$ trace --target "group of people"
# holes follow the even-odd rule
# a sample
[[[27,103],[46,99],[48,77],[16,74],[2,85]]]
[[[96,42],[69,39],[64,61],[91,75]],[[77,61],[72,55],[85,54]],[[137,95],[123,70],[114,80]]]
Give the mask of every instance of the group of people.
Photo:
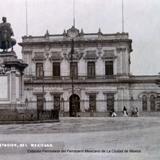
[[[138,117],[139,115],[138,108],[136,107],[132,107],[131,112],[131,117]],[[124,105],[123,109],[122,113],[123,111],[123,115],[124,117],[128,117],[129,115],[126,107]],[[111,118],[112,117],[116,117],[117,115],[114,109],[112,109],[110,113]]]

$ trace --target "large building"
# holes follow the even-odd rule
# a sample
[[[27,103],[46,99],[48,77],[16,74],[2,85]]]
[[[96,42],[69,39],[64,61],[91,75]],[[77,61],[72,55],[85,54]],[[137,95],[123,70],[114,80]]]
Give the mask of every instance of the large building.
[[[67,116],[106,116],[113,109],[117,112],[122,111],[124,106],[130,111],[133,107],[137,107],[140,112],[145,111],[160,111],[160,89],[157,83],[159,79],[159,75],[153,76],[135,76],[130,74],[130,69],[132,49],[132,41],[127,33],[103,34],[100,29],[97,33],[84,33],[83,30],[80,31],[73,26],[62,34],[50,35],[48,30],[44,36],[24,36],[21,43],[22,49],[23,61],[29,65],[25,70],[24,91],[24,96],[28,109],[47,110],[59,109],[61,114]]]

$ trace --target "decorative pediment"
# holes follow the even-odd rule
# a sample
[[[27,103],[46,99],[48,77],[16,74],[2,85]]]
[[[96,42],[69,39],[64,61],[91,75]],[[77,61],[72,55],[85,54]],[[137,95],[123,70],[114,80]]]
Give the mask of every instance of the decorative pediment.
[[[100,92],[97,91],[89,91],[85,92],[87,95],[92,95],[90,94],[94,95],[92,94],[96,95]]]
[[[84,57],[85,60],[97,60],[98,58],[97,53],[96,55],[96,51],[87,51],[85,56]]]
[[[59,91],[53,91],[55,92],[50,92],[51,95],[62,95],[64,93]]]
[[[32,60],[37,61],[41,61],[45,60],[44,52],[35,52],[34,56]]]
[[[67,36],[73,38],[78,36],[79,34],[79,30],[73,26],[71,28],[67,30]]]
[[[116,94],[117,92],[117,90],[112,90],[108,91],[104,91],[103,93],[104,95],[111,94]]]
[[[82,58],[83,54],[83,52],[79,53],[78,51],[74,51],[74,52],[71,56],[71,52],[69,53],[67,59],[70,60],[71,60],[72,57],[72,60],[77,61],[78,61]]]
[[[115,58],[114,51],[115,50],[104,50],[104,55],[103,53],[102,59],[111,59]]]
[[[61,56],[61,52],[52,52],[51,55],[50,60],[53,61],[59,61],[63,60],[63,57]]]

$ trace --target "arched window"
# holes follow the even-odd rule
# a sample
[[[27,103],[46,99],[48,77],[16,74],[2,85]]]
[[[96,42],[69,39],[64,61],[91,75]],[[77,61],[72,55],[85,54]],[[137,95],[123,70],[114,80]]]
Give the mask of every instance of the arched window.
[[[148,96],[144,95],[142,97],[142,109],[143,111],[147,111],[147,97]]]
[[[156,96],[152,95],[150,97],[150,109],[151,111],[155,111],[155,97]]]

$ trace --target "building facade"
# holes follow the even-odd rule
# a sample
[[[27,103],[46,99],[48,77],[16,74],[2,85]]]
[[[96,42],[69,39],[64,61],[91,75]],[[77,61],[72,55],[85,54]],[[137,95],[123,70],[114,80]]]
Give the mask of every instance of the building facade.
[[[159,75],[151,76],[135,76],[130,74],[130,70],[132,47],[132,41],[127,33],[103,34],[100,29],[97,33],[84,33],[83,30],[80,31],[73,26],[62,34],[52,35],[47,32],[44,36],[24,36],[21,43],[19,43],[22,47],[23,61],[29,65],[25,70],[24,79],[24,100],[28,109],[35,109],[40,111],[58,109],[63,116],[106,116],[113,109],[117,112],[121,112],[124,106],[130,111],[136,106],[140,112],[145,111],[160,111],[160,89],[158,85],[159,79]]]

